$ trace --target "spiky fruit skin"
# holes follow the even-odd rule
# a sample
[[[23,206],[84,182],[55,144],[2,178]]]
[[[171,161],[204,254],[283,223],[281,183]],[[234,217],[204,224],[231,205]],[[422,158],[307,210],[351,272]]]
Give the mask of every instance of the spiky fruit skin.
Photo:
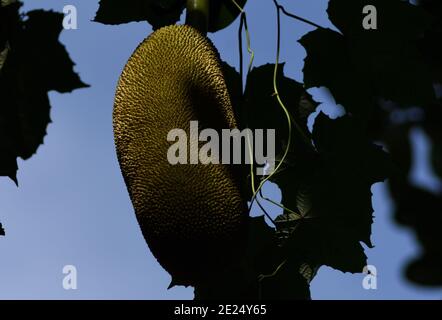
[[[167,158],[167,152],[172,143],[166,140],[170,129],[180,128],[189,133],[190,121],[198,121],[200,130],[210,128],[220,131],[237,127],[222,71],[218,52],[209,39],[191,27],[174,25],[157,30],[141,43],[129,60],[120,78],[116,93],[113,116],[115,143],[121,170],[143,234],[154,256],[179,284],[194,285],[217,270],[224,268],[238,255],[243,242],[242,237],[247,219],[247,207],[240,190],[237,167],[222,164],[170,165]]]

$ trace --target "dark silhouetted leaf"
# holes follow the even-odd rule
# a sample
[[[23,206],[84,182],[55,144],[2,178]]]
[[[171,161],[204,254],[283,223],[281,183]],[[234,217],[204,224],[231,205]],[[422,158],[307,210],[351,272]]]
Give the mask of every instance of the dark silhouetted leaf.
[[[259,274],[270,272],[276,268],[279,262],[276,257],[271,258],[276,252],[277,243],[275,235],[275,230],[267,225],[263,216],[250,218],[247,253],[246,251],[245,258],[247,263],[253,271],[256,276],[256,280]]]
[[[415,283],[422,285],[436,287],[442,286],[442,273],[440,272],[442,269],[442,263],[440,259],[441,255],[441,251],[435,252],[426,253],[420,256],[416,259],[408,263],[406,270],[406,274],[407,278]]]
[[[28,18],[24,24],[24,30],[20,39],[22,51],[32,55],[26,60],[21,61],[25,66],[28,78],[31,74],[38,79],[41,89],[45,89],[46,91],[55,90],[61,93],[70,92],[75,89],[88,87],[88,85],[84,84],[73,70],[74,64],[70,58],[66,49],[58,40],[60,34],[62,29],[63,14],[38,10],[27,13]],[[38,50],[31,50],[38,47]]]
[[[50,106],[48,96],[48,91],[53,90],[60,92],[70,92],[75,89],[87,87],[73,70],[73,64],[65,48],[58,40],[62,27],[63,14],[38,10],[29,12],[25,21],[20,21],[18,11],[20,2],[1,9],[8,9],[8,25],[2,26],[2,31],[6,30],[7,34],[2,36],[7,42],[9,50],[7,57],[0,72],[0,175],[8,176],[16,182],[17,158],[29,159],[43,142],[47,126],[50,122]]]
[[[242,126],[254,129],[276,129],[276,154],[282,154],[288,139],[288,120],[286,115],[274,94],[273,77],[274,79],[274,64],[267,64],[256,68],[253,68],[248,77],[246,86],[243,110],[247,115],[247,120],[243,116],[243,121],[247,124]],[[284,76],[284,64],[280,64],[278,68],[277,79],[277,85],[279,94],[283,103],[291,115],[293,141],[292,148],[300,154],[303,150],[307,150],[305,142],[301,140],[295,121],[299,125],[299,129],[307,136],[311,135],[307,126],[307,120],[310,114],[313,113],[318,105],[305,90],[302,84]]]
[[[220,299],[286,299],[310,299],[309,287],[308,282],[302,274],[303,270],[300,265],[296,260],[290,260],[284,264],[285,259],[277,243],[274,230],[266,224],[263,216],[250,218],[248,231],[248,244],[245,254],[235,267],[211,279],[195,288],[195,300]]]
[[[310,296],[309,283],[301,273],[300,265],[297,263],[292,263],[291,261],[287,261],[281,264],[275,273],[262,279],[261,284],[261,288],[262,294],[260,298],[267,300],[310,300]]]
[[[131,22],[146,21],[150,23],[154,30],[169,25],[176,23],[179,19],[185,7],[186,0],[100,0],[100,5],[94,20],[101,23],[108,24],[119,24]]]
[[[421,6],[425,11],[433,17],[431,26],[425,33],[419,44],[424,54],[426,61],[430,63],[432,75],[435,81],[435,82],[442,83],[442,48],[441,44],[442,34],[442,2],[438,0],[421,0],[417,2],[419,2]]]
[[[410,185],[402,184],[400,188],[396,186],[394,190],[395,199],[400,199],[396,204],[396,208],[395,217],[397,222],[403,225],[408,226],[413,228],[421,244],[422,250],[422,254],[411,261],[407,268],[406,273],[411,280],[422,285],[442,285],[442,279],[440,271],[442,264],[440,258],[442,255],[442,249],[440,245],[442,238],[440,231],[440,227],[442,224],[442,196],[421,189]]]
[[[320,112],[314,126],[313,137],[318,153],[318,158],[299,166],[289,167],[282,173],[272,178],[282,190],[282,204],[300,215],[291,217],[287,211],[277,219],[282,222],[288,218],[285,225],[280,224],[283,232],[292,233],[284,246],[287,254],[309,264],[314,269],[322,265],[327,265],[345,272],[361,272],[366,264],[366,257],[360,242],[364,242],[367,246],[372,247],[370,239],[373,210],[371,204],[372,195],[370,189],[372,184],[383,180],[390,174],[392,167],[390,160],[382,148],[370,143],[362,125],[356,120],[349,116],[332,120]]]
[[[133,22],[146,21],[150,23],[154,30],[169,25],[174,24],[178,21],[186,6],[186,0],[100,0],[100,5],[94,20],[104,24],[113,24],[111,25]],[[215,32],[225,28],[233,22],[239,15],[240,11],[231,0],[210,0],[209,32]],[[243,7],[248,0],[236,0],[239,6]]]
[[[371,113],[374,106],[373,93],[368,78],[360,76],[351,64],[351,59],[344,36],[330,29],[319,29],[305,35],[299,42],[306,48],[307,54],[303,71],[305,87],[309,88],[326,86],[331,92],[336,102],[344,106],[349,112],[367,114]]]
[[[235,5],[232,0],[211,0],[210,3],[209,32],[215,32],[225,28],[231,24],[241,13],[239,9]],[[247,1],[247,0],[236,0],[237,4],[243,9]]]
[[[22,5],[20,2],[12,0],[10,1],[0,2],[0,51],[3,51],[8,43],[14,36],[16,32],[17,27],[19,20],[19,16],[17,13],[19,9]]]
[[[431,102],[435,99],[431,75],[429,68],[418,49],[417,40],[429,25],[430,18],[424,11],[414,6],[399,0],[378,0],[374,1],[362,0],[349,1],[339,0],[330,0],[328,12],[330,19],[340,30],[343,34],[327,29],[318,29],[304,36],[299,42],[307,49],[307,57],[305,61],[304,78],[307,88],[325,86],[330,89],[337,102],[341,104],[350,112],[362,115],[370,115],[378,97],[394,101],[404,106],[415,105],[424,105]],[[367,4],[375,5],[379,14],[378,21],[378,30],[365,30],[362,26],[362,8]]]

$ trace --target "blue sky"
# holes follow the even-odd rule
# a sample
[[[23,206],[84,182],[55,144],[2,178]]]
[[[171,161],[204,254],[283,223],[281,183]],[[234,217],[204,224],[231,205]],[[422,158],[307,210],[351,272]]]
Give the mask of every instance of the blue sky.
[[[115,87],[121,71],[134,49],[152,31],[147,23],[134,23],[118,26],[107,26],[91,22],[98,7],[98,0],[25,0],[25,10],[40,8],[62,11],[64,5],[74,5],[78,8],[79,28],[63,32],[61,38],[77,65],[76,70],[91,88],[79,90],[71,94],[50,93],[52,119],[45,142],[30,161],[19,161],[19,189],[6,178],[0,178],[0,218],[8,235],[0,240],[0,299],[192,299],[192,289],[180,288],[166,290],[171,278],[159,265],[149,251],[140,232],[118,165],[114,149],[112,129],[112,110]],[[441,299],[442,290],[419,288],[405,281],[402,275],[403,264],[419,252],[414,235],[392,223],[392,205],[383,183],[373,186],[375,215],[372,239],[376,247],[368,251],[369,263],[376,266],[378,273],[378,290],[363,290],[361,283],[364,275],[344,274],[326,267],[321,268],[312,285],[312,298],[317,299]],[[271,0],[250,0],[247,9],[256,66],[275,61],[275,11]],[[297,21],[284,19],[282,24],[283,32],[281,61],[286,61],[285,74],[302,82],[302,67],[305,51],[296,41],[312,28]],[[415,130],[413,139],[416,150],[414,178],[421,186],[441,186],[426,167],[428,145],[422,132]],[[331,27],[326,14],[327,0],[296,1],[280,1],[288,10],[322,25]],[[237,38],[237,21],[232,26],[210,37],[218,48],[223,59],[238,67]],[[78,290],[65,290],[62,286],[64,265],[75,265],[78,271]],[[323,102],[322,109],[335,114],[339,109],[321,89],[311,90],[317,100]],[[264,191],[276,199],[281,199],[276,186],[268,186]],[[279,209],[270,208],[275,215]]]

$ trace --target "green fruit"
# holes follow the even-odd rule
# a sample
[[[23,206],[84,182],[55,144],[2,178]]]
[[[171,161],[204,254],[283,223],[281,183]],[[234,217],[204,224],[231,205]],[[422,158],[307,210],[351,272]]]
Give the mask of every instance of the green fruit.
[[[172,276],[177,284],[194,285],[229,265],[240,252],[247,216],[247,205],[240,191],[238,169],[232,165],[215,164],[201,165],[170,165],[167,159],[167,152],[172,143],[167,141],[167,135],[170,130],[179,128],[189,132],[190,121],[198,121],[200,129],[211,128],[218,131],[236,128],[236,122],[220,64],[219,54],[209,39],[192,27],[174,25],[157,30],[141,43],[127,63],[121,76],[116,93],[113,117],[116,149],[122,173],[143,234],[152,252],[159,262]]]

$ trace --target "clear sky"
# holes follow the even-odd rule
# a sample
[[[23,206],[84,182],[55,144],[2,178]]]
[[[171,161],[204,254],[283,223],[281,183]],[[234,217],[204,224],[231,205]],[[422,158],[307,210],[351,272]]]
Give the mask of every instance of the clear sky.
[[[0,178],[0,217],[8,236],[0,238],[0,299],[182,299],[191,299],[194,295],[190,288],[176,288],[166,290],[171,278],[159,265],[148,249],[140,232],[118,165],[114,149],[111,118],[115,87],[121,71],[132,52],[152,30],[147,23],[134,23],[117,26],[108,26],[91,22],[98,7],[98,0],[25,0],[24,10],[42,8],[62,11],[64,5],[75,5],[78,9],[79,29],[62,32],[61,40],[67,47],[82,78],[91,88],[79,90],[71,94],[50,93],[52,119],[45,142],[34,157],[27,161],[19,161],[19,188],[6,178]],[[373,186],[375,215],[372,239],[376,247],[368,251],[369,263],[376,266],[378,273],[378,290],[364,290],[361,284],[364,275],[344,274],[326,267],[321,268],[311,287],[313,299],[442,299],[442,290],[419,288],[405,281],[402,275],[403,264],[420,251],[413,234],[392,223],[392,205],[383,183]],[[256,55],[255,66],[273,62],[275,55],[275,11],[271,0],[249,0],[247,9],[253,49]],[[285,70],[287,75],[302,82],[302,64],[306,53],[297,40],[312,28],[296,21],[283,19],[282,60],[287,62]],[[325,26],[331,26],[326,14],[327,0],[294,1],[280,1],[288,10]],[[413,139],[416,150],[414,178],[420,185],[433,186],[440,185],[426,168],[428,150],[425,136],[418,130],[414,130]],[[238,67],[237,38],[238,21],[228,28],[210,37],[221,52],[222,59]],[[75,265],[78,271],[78,290],[65,290],[62,286],[64,265]],[[330,102],[322,89],[311,90],[317,100],[324,103],[320,108],[330,113],[339,112],[339,107]],[[272,197],[280,199],[279,190],[273,185],[264,190]],[[279,212],[273,208],[274,215]]]

